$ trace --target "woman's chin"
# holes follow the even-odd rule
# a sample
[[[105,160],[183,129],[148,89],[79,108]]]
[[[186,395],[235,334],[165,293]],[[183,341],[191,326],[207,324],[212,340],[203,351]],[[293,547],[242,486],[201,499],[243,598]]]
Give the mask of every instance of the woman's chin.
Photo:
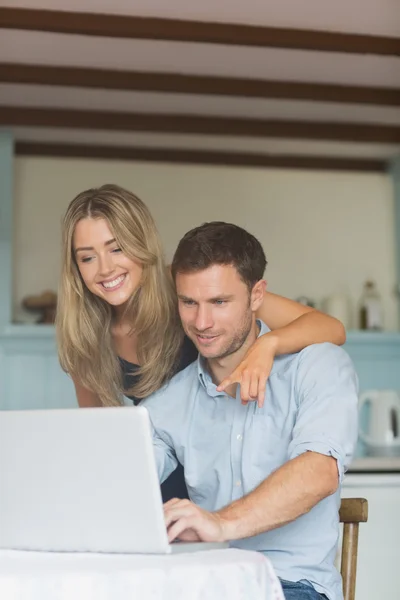
[[[128,301],[132,294],[129,295],[124,292],[118,290],[114,292],[99,293],[95,294],[99,297],[104,301],[114,307],[117,308],[124,306]]]

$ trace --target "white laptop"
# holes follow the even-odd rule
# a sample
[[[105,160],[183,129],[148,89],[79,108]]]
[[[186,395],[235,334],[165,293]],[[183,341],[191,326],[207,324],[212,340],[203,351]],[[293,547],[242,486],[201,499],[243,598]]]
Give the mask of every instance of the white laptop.
[[[164,519],[161,495],[151,437],[150,421],[146,408],[117,407],[107,408],[23,411],[0,411],[0,549],[10,549],[72,552],[148,553],[165,554],[170,552],[201,550],[228,546],[228,544],[192,543],[181,542],[169,544]]]

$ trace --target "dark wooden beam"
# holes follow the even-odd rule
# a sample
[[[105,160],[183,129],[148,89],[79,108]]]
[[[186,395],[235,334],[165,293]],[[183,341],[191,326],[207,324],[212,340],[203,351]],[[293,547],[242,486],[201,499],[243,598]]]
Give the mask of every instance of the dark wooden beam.
[[[94,130],[134,131],[166,133],[209,135],[262,138],[266,137],[290,139],[346,141],[396,144],[400,143],[400,126],[354,123],[283,120],[271,120],[181,115],[138,113],[128,113],[105,111],[51,109],[0,106],[0,125],[11,126],[45,127]]]
[[[148,148],[126,147],[54,143],[28,142],[18,141],[15,146],[16,154],[22,156],[35,156],[106,159],[152,162],[161,162],[177,164],[197,164],[227,166],[269,168],[284,168],[313,170],[377,172],[384,172],[387,167],[386,162],[382,160],[328,157],[315,156],[275,155],[248,153],[217,152],[207,151]]]
[[[41,31],[115,38],[145,39],[260,47],[267,47],[363,54],[400,55],[400,39],[391,37],[315,30],[294,29],[227,23],[207,22],[108,14],[2,7],[0,11],[0,28]]]
[[[234,97],[273,98],[325,102],[366,104],[392,106],[400,106],[400,88],[388,88],[353,86],[239,78],[176,74],[172,73],[110,70],[102,69],[37,65],[10,63],[0,63],[0,82],[6,83],[31,84],[54,86],[91,88],[204,95],[214,95]]]

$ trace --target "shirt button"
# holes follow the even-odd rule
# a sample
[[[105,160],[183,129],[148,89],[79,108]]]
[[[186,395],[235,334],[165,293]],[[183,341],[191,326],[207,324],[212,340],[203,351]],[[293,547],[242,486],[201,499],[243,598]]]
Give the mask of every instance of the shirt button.
[[[240,434],[237,435],[237,440],[240,441],[242,440],[242,435]]]
[[[239,487],[240,485],[241,487],[241,480],[237,480],[235,485]]]

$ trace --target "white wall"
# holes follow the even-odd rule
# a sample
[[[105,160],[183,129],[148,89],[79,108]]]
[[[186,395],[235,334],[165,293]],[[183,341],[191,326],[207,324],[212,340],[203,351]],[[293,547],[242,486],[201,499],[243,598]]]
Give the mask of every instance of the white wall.
[[[16,307],[25,295],[56,288],[59,267],[60,221],[69,201],[80,191],[106,183],[117,183],[132,190],[148,204],[157,222],[164,242],[167,258],[171,258],[178,241],[187,230],[207,220],[226,220],[242,225],[258,237],[263,244],[269,262],[266,275],[271,290],[294,298],[300,295],[310,296],[320,304],[323,298],[336,291],[344,291],[351,296],[354,316],[364,280],[368,278],[376,280],[384,301],[385,329],[397,329],[397,300],[394,294],[395,278],[394,199],[390,179],[387,175],[300,171],[292,170],[183,166],[109,161],[28,158],[17,158],[15,165],[15,189],[14,300]]]

